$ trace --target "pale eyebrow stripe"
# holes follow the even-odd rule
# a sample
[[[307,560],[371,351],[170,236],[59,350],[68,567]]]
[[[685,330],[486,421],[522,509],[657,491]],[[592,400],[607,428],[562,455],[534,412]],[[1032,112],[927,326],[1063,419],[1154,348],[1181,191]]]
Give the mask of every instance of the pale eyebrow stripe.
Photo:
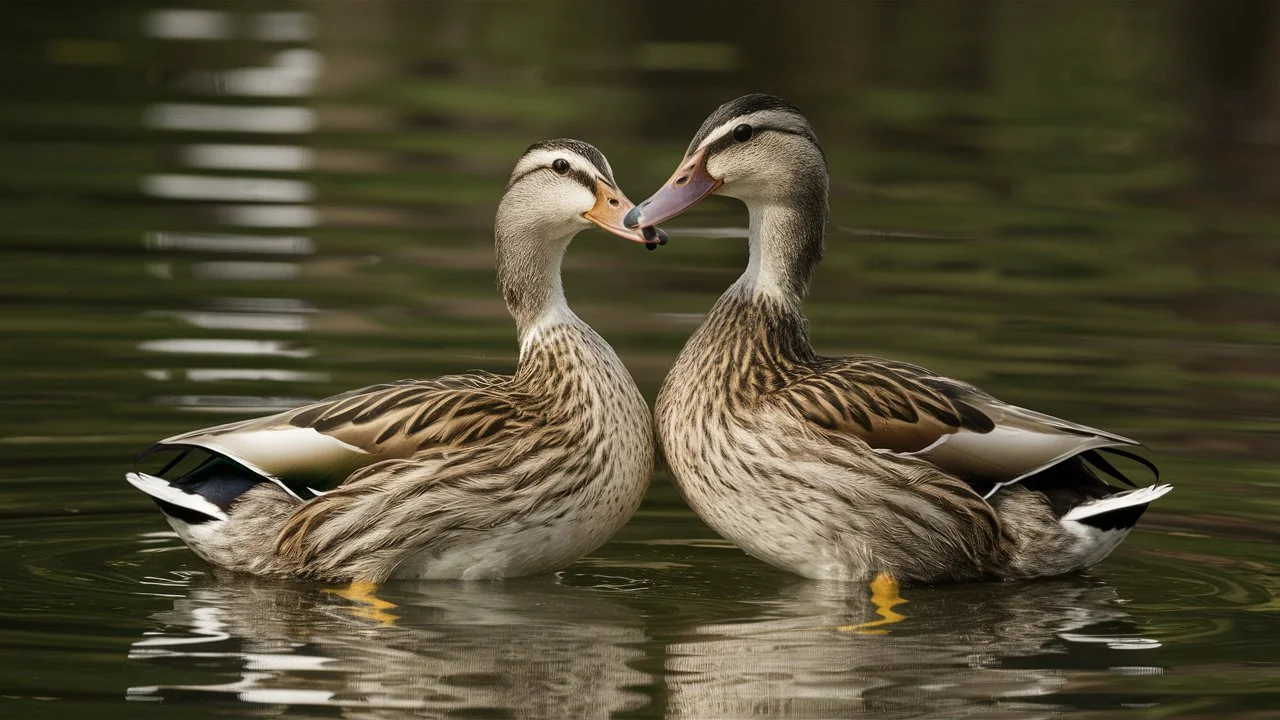
[[[700,150],[704,149],[713,142],[721,138],[739,124],[747,121],[744,119],[735,119],[724,123],[708,134],[695,150]]]
[[[617,184],[601,173],[594,164],[576,152],[568,150],[541,149],[526,156],[517,164],[517,168],[526,167],[524,171],[512,177],[507,185],[508,189],[529,175],[543,169],[550,169],[551,164],[557,159],[564,159],[570,162],[571,174],[577,174],[580,182],[594,192],[596,179],[618,191]],[[590,182],[583,182],[584,178]]]
[[[524,157],[522,163],[537,165],[550,165],[557,159],[566,159],[575,169],[592,174],[599,174],[599,169],[589,159],[572,150],[541,149]]]
[[[726,121],[709,133],[694,151],[703,150],[713,143],[727,136],[740,124],[748,124],[758,131],[768,130],[803,136],[803,132],[787,128],[787,121],[793,118],[792,114],[773,110],[762,110],[751,114]]]

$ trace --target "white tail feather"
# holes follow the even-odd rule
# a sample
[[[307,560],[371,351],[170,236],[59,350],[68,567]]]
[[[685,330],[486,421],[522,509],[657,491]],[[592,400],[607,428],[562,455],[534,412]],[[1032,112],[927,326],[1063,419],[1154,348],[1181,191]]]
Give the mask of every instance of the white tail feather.
[[[1075,520],[1080,520],[1121,509],[1150,503],[1166,494],[1174,488],[1168,484],[1159,484],[1120,493],[1101,499],[1085,503],[1070,510],[1061,519],[1062,521]]]
[[[164,479],[144,473],[132,472],[126,474],[126,480],[137,489],[155,498],[208,516],[218,520],[229,520],[227,514],[220,508],[202,496],[186,492],[175,487]]]

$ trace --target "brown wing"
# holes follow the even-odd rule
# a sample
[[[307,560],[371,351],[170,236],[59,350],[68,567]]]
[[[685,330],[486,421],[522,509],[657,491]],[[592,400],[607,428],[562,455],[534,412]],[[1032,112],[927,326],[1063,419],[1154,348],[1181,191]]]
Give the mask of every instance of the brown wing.
[[[907,453],[922,451],[944,436],[964,430],[984,434],[994,429],[994,422],[973,404],[973,400],[994,400],[974,388],[942,378],[914,365],[864,357],[821,360],[815,372],[783,388],[777,396],[808,421],[825,428],[855,435],[875,448]]]
[[[274,415],[192,432],[166,439],[160,445],[195,446],[228,456],[267,476],[299,495],[303,489],[327,492],[343,482],[354,470],[379,462],[408,457],[431,447],[470,445],[505,430],[535,424],[537,418],[526,409],[522,396],[511,391],[506,377],[484,372],[425,380],[409,380],[373,386],[337,395],[304,407]]]
[[[919,366],[867,357],[821,359],[813,368],[813,372],[777,391],[773,397],[793,413],[824,430],[857,437],[876,449],[914,455],[966,480],[998,484],[1014,481],[1071,457],[1096,449],[1138,445],[1134,440],[1004,403],[968,384],[937,375]]]
[[[469,374],[428,380],[404,381],[347,393],[289,413],[285,419],[293,427],[310,428],[385,459],[407,456],[429,447],[466,445],[493,434],[512,424],[527,423],[529,419],[517,397],[502,386],[508,378],[487,374]]]

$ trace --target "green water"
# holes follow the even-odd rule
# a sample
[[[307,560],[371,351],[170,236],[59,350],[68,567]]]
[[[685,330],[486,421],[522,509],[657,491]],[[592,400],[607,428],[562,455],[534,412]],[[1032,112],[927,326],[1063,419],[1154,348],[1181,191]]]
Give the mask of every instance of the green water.
[[[176,3],[59,1],[0,8],[0,458],[0,717],[305,717],[1265,718],[1280,715],[1278,392],[1280,385],[1280,9],[1270,3],[807,3],[347,2],[205,2],[195,16]],[[896,608],[876,608],[866,587],[806,582],[763,566],[717,538],[681,502],[661,471],[637,517],[607,546],[555,576],[496,583],[387,584],[372,601],[319,586],[225,576],[197,560],[172,534],[152,504],[122,481],[134,453],[154,439],[383,380],[514,366],[514,332],[492,282],[491,217],[514,159],[532,141],[567,134],[598,144],[634,201],[666,179],[700,120],[720,102],[754,89],[788,95],[813,119],[832,171],[832,229],[808,308],[823,353],[871,353],[918,363],[975,383],[1006,400],[1144,440],[1174,487],[1112,558],[1086,575],[1034,583],[905,589]],[[565,261],[570,304],[616,347],[649,398],[699,317],[745,265],[742,207],[715,199],[671,226],[672,244],[651,254],[597,231],[580,236]]]

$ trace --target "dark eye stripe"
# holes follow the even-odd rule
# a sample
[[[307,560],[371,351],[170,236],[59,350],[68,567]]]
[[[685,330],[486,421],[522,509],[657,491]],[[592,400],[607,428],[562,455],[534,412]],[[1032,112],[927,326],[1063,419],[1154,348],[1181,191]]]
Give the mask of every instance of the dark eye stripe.
[[[806,133],[778,127],[763,126],[755,125],[753,129],[752,138],[746,142],[752,142],[764,133],[770,132],[788,135],[803,137],[817,144],[815,138]],[[732,129],[726,134],[709,144],[705,149],[706,157],[717,153],[732,145],[743,144],[734,139]]]
[[[596,178],[585,172],[572,167],[570,171],[567,175],[562,175],[555,173],[554,169],[549,166],[542,166],[531,169],[520,174],[511,179],[507,186],[508,190],[527,177],[533,174],[543,171],[549,171],[561,177],[566,177],[574,180],[594,193],[596,189]],[[616,189],[616,187],[606,179],[601,178],[607,184]]]
[[[738,143],[733,139],[731,131],[711,143],[705,148],[705,156],[708,157],[719,152],[728,147]],[[767,131],[766,128],[757,128],[757,134]]]
[[[595,176],[576,169],[571,169],[567,177],[571,178],[594,193],[596,189],[596,181]]]
[[[536,167],[511,178],[506,188],[508,190],[527,177],[532,174],[548,168],[544,167]]]

